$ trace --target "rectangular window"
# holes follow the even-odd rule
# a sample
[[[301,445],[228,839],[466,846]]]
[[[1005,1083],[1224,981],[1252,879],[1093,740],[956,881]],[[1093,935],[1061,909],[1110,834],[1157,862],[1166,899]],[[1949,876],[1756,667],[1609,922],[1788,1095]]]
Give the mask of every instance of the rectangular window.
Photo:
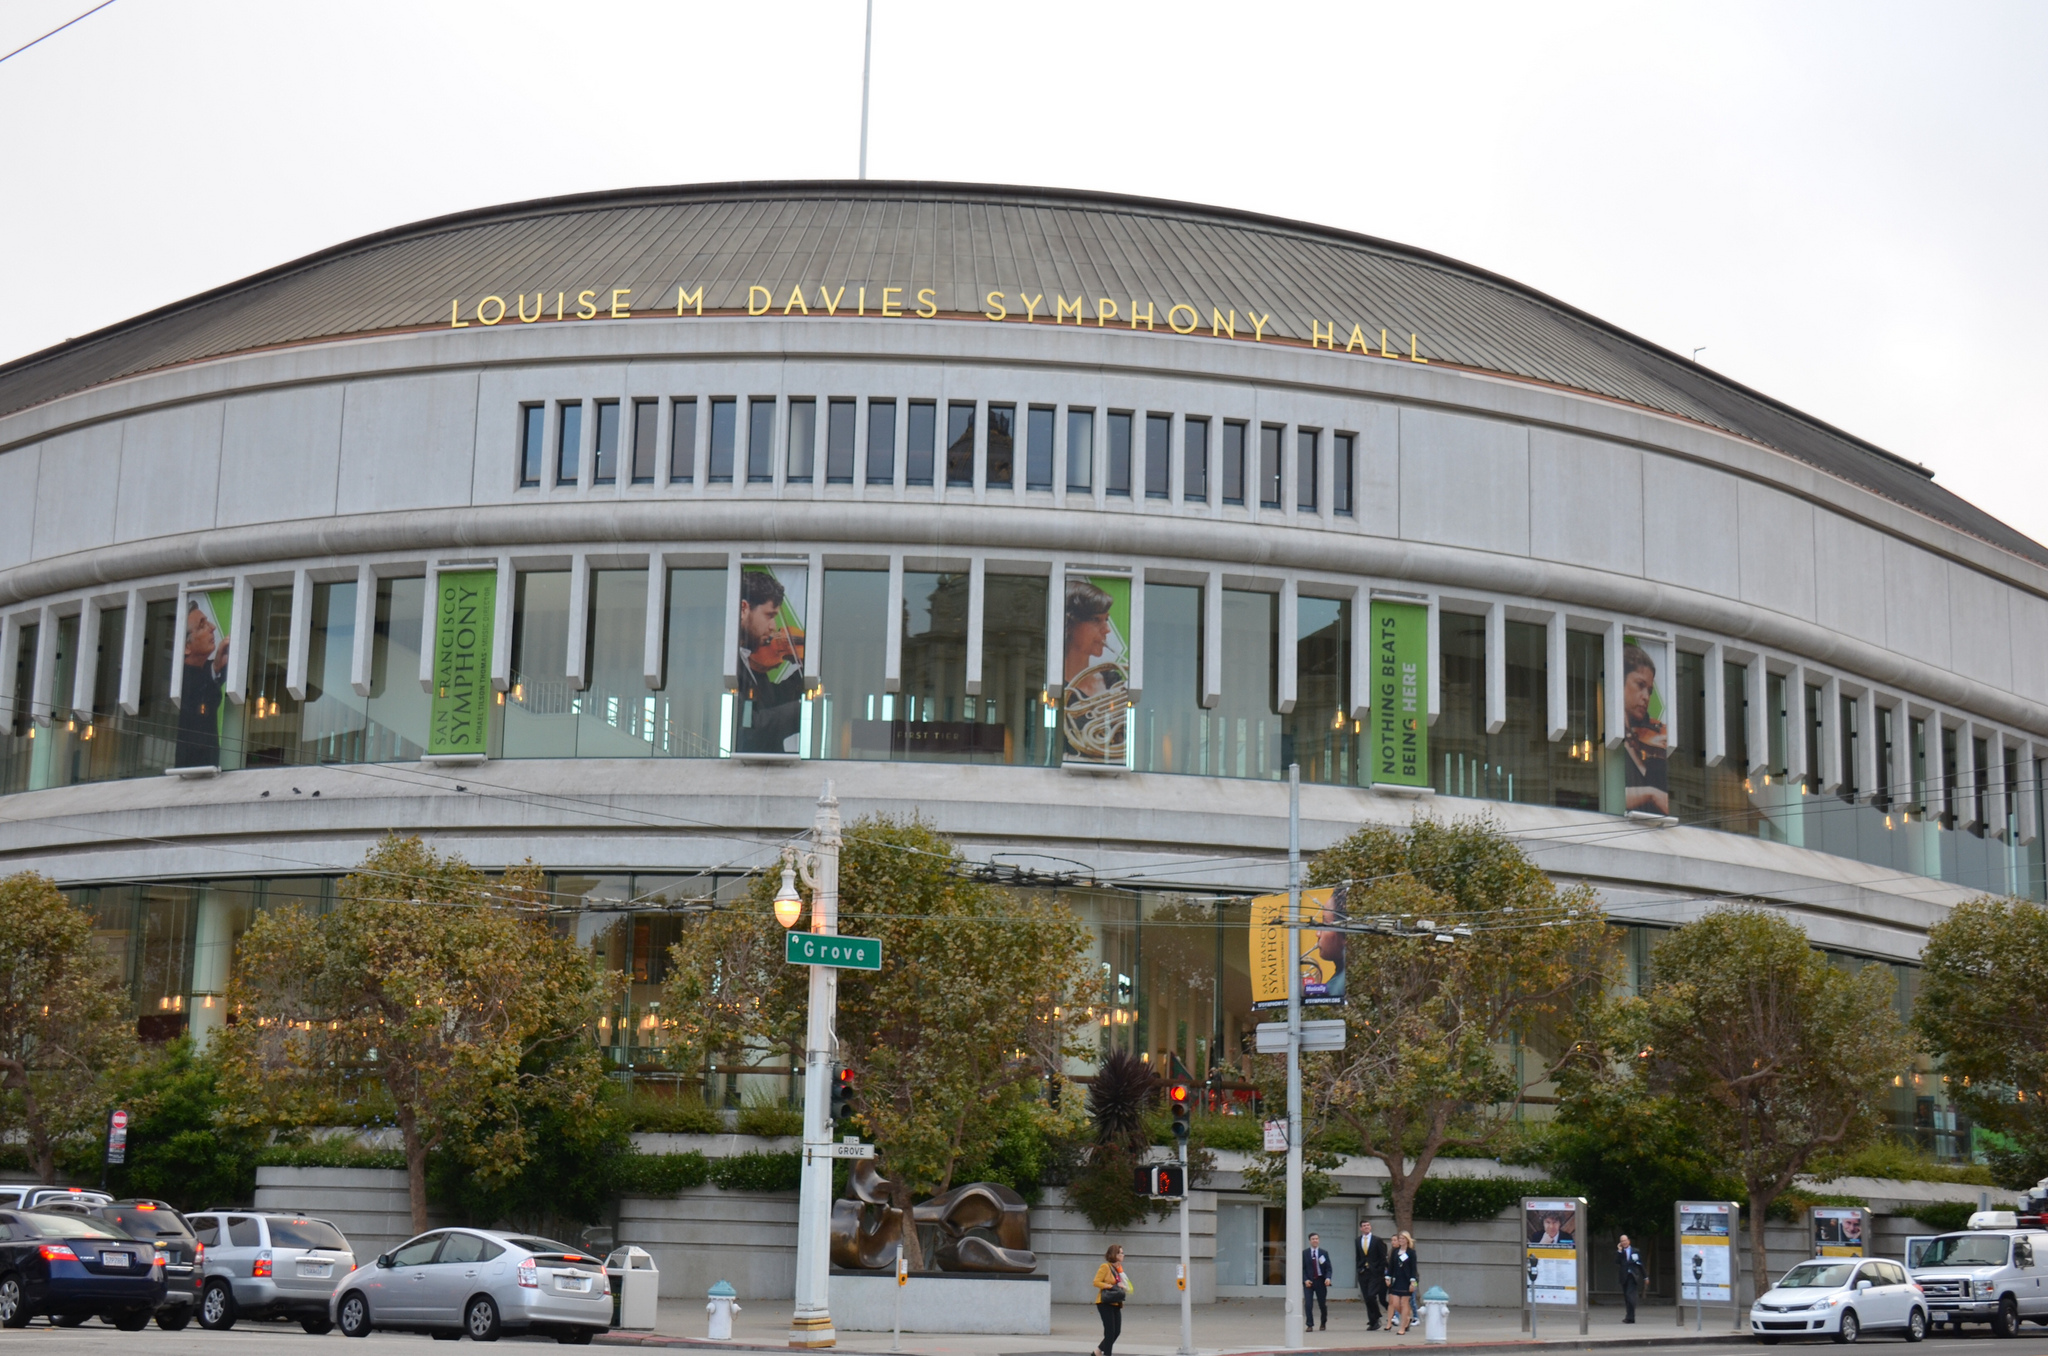
[[[1246,493],[1248,425],[1242,422],[1231,421],[1224,423],[1222,453],[1222,487],[1223,503],[1230,505],[1244,505]]]
[[[776,402],[774,398],[756,396],[749,400],[749,427],[747,457],[747,483],[773,483],[772,455],[773,436],[776,414]]]
[[[1208,460],[1209,422],[1205,419],[1187,418],[1184,424],[1184,499],[1191,502],[1208,502]]]
[[[1170,475],[1170,449],[1171,415],[1148,414],[1146,421],[1145,467],[1144,475],[1146,498],[1163,499],[1169,497]]]
[[[827,424],[826,467],[827,482],[831,484],[852,484],[854,477],[857,408],[853,399],[834,399],[829,402]]]
[[[890,626],[888,571],[826,570],[821,614],[830,613],[833,639],[831,662],[818,677],[822,689],[817,706],[818,747],[821,758],[882,761],[890,757],[890,728],[901,695],[885,690],[884,674]]]
[[[1203,590],[1196,586],[1158,584],[1148,581],[1144,586],[1146,679],[1141,701],[1133,715],[1133,767],[1140,772],[1200,773],[1212,771],[1206,758],[1212,733],[1208,710],[1199,704],[1202,676]]]
[[[1283,426],[1264,424],[1261,428],[1259,474],[1260,506],[1264,508],[1279,508],[1282,502]]]
[[[653,484],[655,475],[658,429],[658,402],[651,400],[636,400],[633,404],[632,464],[631,475],[633,484]]]
[[[595,403],[597,416],[594,467],[594,484],[617,484],[621,410],[618,400],[608,400]]]
[[[1007,404],[991,404],[988,409],[986,485],[990,487],[1012,488],[1014,480],[1015,405]]]
[[[1092,410],[1069,409],[1067,452],[1067,490],[1086,492],[1092,488],[1094,414]]]
[[[545,406],[536,404],[521,406],[521,436],[520,487],[537,487],[541,481],[544,453],[545,423]]]
[[[654,756],[660,725],[658,703],[645,686],[644,672],[649,572],[645,569],[610,569],[591,572],[585,623],[584,664],[585,686],[575,700],[574,752],[577,757],[623,758]]]
[[[946,482],[949,488],[972,488],[974,480],[975,440],[975,404],[971,402],[951,402],[948,409],[946,467]]]
[[[1337,516],[1352,516],[1354,512],[1354,469],[1356,446],[1356,434],[1340,433],[1333,437],[1333,486],[1332,509]]]
[[[536,571],[517,574],[510,655],[511,683],[502,711],[499,754],[504,758],[573,757],[580,692],[570,684],[566,671],[571,583],[569,571]]]
[[[1352,615],[1349,601],[1301,596],[1297,602],[1296,659],[1297,693],[1293,711],[1282,716],[1282,767],[1298,762],[1303,781],[1341,785],[1359,785],[1368,770],[1363,754],[1363,723],[1350,717]]]
[[[1681,650],[1675,659],[1679,739],[1667,760],[1671,812],[1683,823],[1742,833],[1755,833],[1755,815],[1745,784],[1746,768],[1740,751],[1742,743],[1740,695],[1742,688],[1741,672],[1724,666],[1723,718],[1727,723],[1727,754],[1718,766],[1707,765],[1706,656]]]
[[[565,402],[560,406],[557,479],[557,485],[574,485],[579,481],[583,418],[583,406],[580,402]]]
[[[1041,577],[987,575],[983,624],[983,681],[980,695],[965,691],[968,575],[906,572],[903,578],[901,693],[870,695],[853,712],[849,742],[859,755],[885,750],[891,760],[1045,765],[1050,762],[1054,733],[1043,717],[1048,579]]]
[[[1049,490],[1053,487],[1055,426],[1056,411],[1051,408],[1033,406],[1028,412],[1027,445],[1027,490]]]
[[[1845,695],[1839,698],[1838,717],[1841,734],[1840,749],[1839,788],[1844,799],[1854,801],[1859,791],[1857,780],[1857,759],[1859,731],[1857,725],[1858,701],[1853,697]]]
[[[1108,416],[1106,486],[1107,493],[1113,496],[1129,497],[1132,491],[1132,462],[1133,416],[1126,412],[1111,412]]]
[[[737,433],[737,402],[733,397],[711,400],[708,458],[709,482],[728,484],[733,482],[735,472]]]
[[[933,484],[936,450],[936,401],[909,401],[906,458],[906,484],[914,486],[929,486]]]
[[[810,483],[813,477],[816,443],[816,403],[814,399],[792,399],[790,405],[786,468],[786,478],[789,483]]]
[[[724,567],[670,570],[664,645],[663,687],[652,697],[655,709],[653,748],[660,756],[715,758],[719,752],[722,704],[727,695],[722,675],[722,659],[731,638],[724,630],[728,572]]]
[[[244,728],[243,766],[275,766],[299,762],[302,706],[286,689],[287,666],[292,630],[291,602],[293,589],[286,587],[251,590],[248,641],[247,699],[240,707]]]
[[[895,455],[898,406],[895,398],[870,398],[868,409],[868,441],[866,479],[869,485],[893,485],[895,480]]]
[[[672,402],[671,446],[669,479],[671,483],[693,484],[696,477],[695,457],[698,421],[698,402],[693,398],[680,398]]]
[[[1297,511],[1315,512],[1318,506],[1318,456],[1319,430],[1299,429],[1297,433]]]

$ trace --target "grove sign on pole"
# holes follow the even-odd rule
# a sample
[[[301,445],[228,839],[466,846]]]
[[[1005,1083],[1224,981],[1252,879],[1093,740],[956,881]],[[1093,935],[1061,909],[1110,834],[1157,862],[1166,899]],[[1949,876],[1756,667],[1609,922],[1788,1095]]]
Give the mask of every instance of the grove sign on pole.
[[[882,944],[880,939],[792,931],[786,934],[786,963],[874,971],[879,971],[882,963]]]

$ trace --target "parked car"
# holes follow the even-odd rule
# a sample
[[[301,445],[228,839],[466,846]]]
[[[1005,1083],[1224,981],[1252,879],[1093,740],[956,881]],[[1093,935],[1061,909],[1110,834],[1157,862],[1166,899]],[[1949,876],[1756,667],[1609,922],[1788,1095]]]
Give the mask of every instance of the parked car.
[[[197,1313],[201,1326],[218,1332],[230,1329],[241,1319],[296,1319],[311,1334],[331,1330],[330,1301],[339,1282],[355,1268],[355,1258],[346,1237],[332,1223],[300,1213],[215,1208],[189,1217],[204,1252]]]
[[[166,1202],[140,1199],[97,1204],[71,1199],[48,1201],[41,1210],[101,1220],[117,1227],[138,1240],[153,1242],[165,1272],[165,1297],[155,1316],[159,1327],[168,1331],[180,1331],[190,1323],[196,1308],[201,1282],[200,1258],[204,1250],[185,1219]]]
[[[489,1341],[505,1333],[553,1336],[561,1344],[584,1344],[611,1326],[610,1286],[601,1260],[551,1240],[522,1234],[470,1229],[441,1229],[418,1236],[349,1275],[336,1291],[332,1317],[346,1337],[364,1337],[374,1330],[426,1331],[434,1336]]]
[[[1959,1329],[1964,1322],[1986,1322],[1999,1336],[2016,1336],[2026,1318],[2048,1325],[2048,1231],[2019,1227],[2015,1211],[1984,1211],[1973,1214],[1965,1231],[1941,1235],[1926,1243],[1911,1274],[1926,1295],[1932,1321]]]
[[[107,1222],[73,1214],[0,1210],[0,1327],[23,1328],[34,1315],[46,1315],[55,1320],[82,1320],[96,1315],[124,1331],[140,1331],[162,1305],[165,1291],[164,1269],[154,1243],[138,1241]]]
[[[1909,1342],[1921,1342],[1929,1328],[1929,1312],[1926,1298],[1900,1263],[1880,1258],[1818,1258],[1793,1266],[1777,1284],[1754,1303],[1751,1312],[1752,1333],[1761,1344],[1774,1344],[1788,1336],[1830,1335],[1837,1343],[1853,1343],[1866,1332],[1897,1331]]]
[[[39,1184],[0,1184],[0,1208],[38,1209],[48,1202],[67,1199],[93,1203],[104,1203],[113,1199],[108,1193],[88,1188],[47,1186]]]

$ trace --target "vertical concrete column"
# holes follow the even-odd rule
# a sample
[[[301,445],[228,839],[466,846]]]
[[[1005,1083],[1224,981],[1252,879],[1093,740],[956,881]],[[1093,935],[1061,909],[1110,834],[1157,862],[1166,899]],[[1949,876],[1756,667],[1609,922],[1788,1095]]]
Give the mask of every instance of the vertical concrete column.
[[[76,717],[89,723],[93,715],[99,661],[98,630],[100,603],[96,598],[88,597],[82,601],[78,637],[78,653],[75,660],[72,690],[69,696],[69,708]]]
[[[722,679],[729,690],[736,689],[738,682],[737,648],[733,638],[739,634],[740,587],[742,568],[740,552],[733,548],[728,554],[728,577],[726,585],[726,616],[722,634],[723,638]],[[900,558],[891,558],[891,635],[895,634],[901,603],[900,575],[901,569]],[[887,691],[896,690],[892,682]],[[744,478],[736,472],[736,480]]]
[[[587,555],[581,551],[572,554],[569,589],[566,675],[571,688],[580,691],[587,688],[589,677],[588,635],[591,571]]]
[[[904,557],[899,553],[892,553],[889,568],[885,653],[884,692],[897,693],[901,691],[902,647],[902,617],[904,602]],[[727,633],[735,633],[737,629],[737,605],[735,600],[732,621]]]
[[[2022,739],[2018,744],[2019,763],[2018,767],[2019,787],[2016,814],[2017,841],[2022,845],[2030,845],[2037,836],[2037,823],[2039,811],[2039,773],[2036,761],[2040,746],[2030,740]]]
[[[1168,446],[1166,452],[1168,463],[1168,508],[1175,513],[1181,512],[1185,503],[1185,413],[1176,410],[1170,417]]]
[[[1223,574],[1220,570],[1211,570],[1204,591],[1204,602],[1201,706],[1212,709],[1219,704],[1222,692]]]
[[[1753,777],[1762,775],[1769,767],[1768,665],[1763,655],[1757,654],[1750,659],[1745,670],[1746,700],[1747,704],[1746,737],[1748,748],[1746,774]]]
[[[493,624],[493,637],[491,661],[491,678],[494,689],[499,692],[508,691],[512,685],[511,664],[512,642],[516,610],[518,575],[510,554],[499,556],[496,563],[497,579]]]
[[[1347,714],[1354,720],[1364,720],[1369,716],[1371,704],[1373,643],[1370,588],[1363,583],[1353,586],[1351,597],[1351,681]]]
[[[1879,762],[1882,756],[1876,695],[1875,690],[1867,687],[1855,700],[1857,723],[1856,778],[1859,801],[1870,803],[1877,794]]]
[[[1293,575],[1283,578],[1278,598],[1277,681],[1276,708],[1282,714],[1291,713],[1296,705],[1298,686],[1298,636],[1299,616],[1298,581]]]
[[[51,723],[54,711],[53,698],[54,677],[58,645],[57,628],[58,616],[52,607],[44,606],[39,610],[36,653],[31,672],[30,715],[35,723],[46,726]],[[183,667],[174,664],[174,669]]]
[[[1440,716],[1442,707],[1441,658],[1442,651],[1439,600],[1437,594],[1431,593],[1427,597],[1426,631],[1428,656],[1427,660],[1428,676],[1427,722],[1432,727]]]
[[[1667,755],[1675,754],[1681,746],[1682,719],[1684,702],[1692,700],[1691,694],[1678,681],[1678,643],[1675,637],[1664,643],[1660,682],[1666,683],[1665,721],[1666,727]]]
[[[291,626],[287,660],[286,681],[287,694],[293,701],[304,701],[306,697],[314,589],[309,570],[299,567],[293,574],[291,606]]]
[[[1627,729],[1623,705],[1624,655],[1623,624],[1617,620],[1609,620],[1604,631],[1603,658],[1604,721],[1603,742],[1610,749],[1619,747],[1626,737]]]
[[[1054,406],[1054,424],[1052,490],[1054,505],[1064,506],[1067,489],[1067,464],[1068,444],[1067,437],[1068,405],[1062,401]],[[1054,590],[1057,595],[1064,587],[1060,583]],[[1049,674],[1056,671],[1056,667],[1048,669]]]
[[[1506,672],[1505,605],[1497,601],[1488,605],[1484,626],[1485,729],[1489,735],[1499,733],[1505,726],[1507,695]]]
[[[1830,674],[1824,681],[1821,688],[1819,717],[1820,727],[1820,757],[1822,765],[1818,770],[1821,792],[1831,794],[1839,791],[1843,783],[1844,746],[1847,733],[1842,729],[1839,675]]]
[[[180,583],[174,605],[168,687],[168,699],[174,708],[181,702],[183,669],[182,656],[187,600],[191,589]],[[361,689],[367,695],[367,678]]]
[[[1726,712],[1725,657],[1723,645],[1718,641],[1709,645],[1703,658],[1703,737],[1706,766],[1719,767],[1725,762],[1728,748]]]
[[[977,554],[970,561],[964,686],[967,695],[978,696],[982,693],[983,635],[985,615],[985,558]],[[977,446],[985,446],[982,432],[977,430]],[[977,453],[977,476],[979,476],[982,454]]]
[[[1056,556],[1049,563],[1048,605],[1045,666],[1047,695],[1056,698],[1063,691],[1065,562]],[[1055,484],[1060,480],[1056,465]]]
[[[1143,565],[1134,565],[1131,575],[1130,627],[1127,688],[1129,698],[1133,703],[1141,697],[1145,678],[1146,623],[1145,604],[1145,571]]]
[[[645,614],[643,624],[643,681],[650,691],[658,690],[663,686],[665,661],[665,627],[669,573],[667,562],[660,551],[652,551],[649,556]],[[812,587],[815,591],[819,584],[814,580]],[[813,614],[817,611],[814,601]]]
[[[1795,665],[1786,677],[1787,702],[1786,717],[1786,764],[1788,780],[1798,782],[1813,770],[1808,767],[1807,744],[1808,717],[1806,694],[1806,671],[1803,665]]]
[[[374,567],[367,562],[358,567],[351,659],[351,687],[358,696],[367,697],[371,692],[375,621],[378,581]],[[181,666],[174,662],[171,668],[175,685]],[[181,591],[179,602],[182,611],[183,596]]]
[[[1892,707],[1892,750],[1891,793],[1894,806],[1901,810],[1916,804],[1912,772],[1911,712],[1908,701],[1901,695]]]
[[[139,714],[144,652],[147,633],[146,627],[147,605],[139,590],[130,588],[126,597],[118,700],[122,711],[131,716]],[[12,671],[11,649],[0,641],[0,654],[7,656],[0,660],[10,678]]]
[[[249,647],[253,629],[251,615],[251,588],[246,573],[238,573],[233,579],[231,590],[230,646],[224,694],[227,700],[237,705],[245,703],[249,666]]]
[[[1976,763],[1974,746],[1977,727],[1971,720],[1963,719],[1956,728],[1957,757],[1954,784],[1954,803],[1957,828],[1978,826],[1983,823],[1983,807],[1977,794]]]
[[[1565,613],[1551,612],[1546,621],[1546,736],[1549,741],[1556,742],[1563,739],[1569,728],[1568,656],[1568,635]]]
[[[16,712],[15,701],[22,694],[16,692],[16,665],[21,632],[27,616],[32,614],[10,613],[0,617],[0,723],[11,725]]]
[[[430,557],[426,563],[419,647],[419,682],[422,690],[430,695],[435,691],[433,681],[438,608],[438,575],[441,571],[440,563]]]
[[[225,992],[228,984],[233,943],[228,905],[217,888],[206,886],[197,891],[192,980],[189,1017],[191,1036],[203,1048],[213,1031],[223,1024]]]
[[[809,614],[807,621],[805,664],[806,695],[822,692],[823,657],[826,643],[825,609],[822,604],[824,581],[824,553],[815,551],[809,554],[808,566]],[[817,451],[817,480],[821,490],[824,476],[823,443]]]
[[[2005,752],[2005,738],[2003,732],[1993,729],[1986,734],[1987,785],[1982,807],[1982,813],[1987,836],[2002,840],[2006,838],[2008,824]]]

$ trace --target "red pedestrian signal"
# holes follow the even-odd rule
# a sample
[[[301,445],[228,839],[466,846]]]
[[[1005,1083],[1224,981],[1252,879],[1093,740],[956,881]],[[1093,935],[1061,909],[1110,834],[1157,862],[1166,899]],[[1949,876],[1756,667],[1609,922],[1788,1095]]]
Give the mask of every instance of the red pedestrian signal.
[[[1154,1164],[1139,1170],[1140,1194],[1157,1199],[1182,1199],[1185,1195],[1185,1168],[1179,1164]]]

